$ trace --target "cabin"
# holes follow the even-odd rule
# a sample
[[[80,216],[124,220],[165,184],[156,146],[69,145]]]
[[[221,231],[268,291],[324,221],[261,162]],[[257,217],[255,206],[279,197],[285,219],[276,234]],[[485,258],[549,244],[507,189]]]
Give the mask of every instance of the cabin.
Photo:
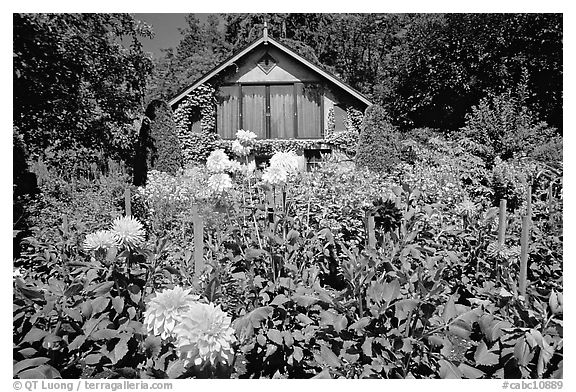
[[[265,24],[262,36],[220,64],[168,102],[174,111],[197,89],[206,84],[216,86],[215,98],[216,102],[213,125],[214,131],[223,139],[233,139],[237,130],[242,129],[253,131],[258,135],[258,139],[285,139],[306,140],[317,143],[306,154],[308,159],[317,157],[317,150],[330,150],[322,141],[328,130],[336,132],[345,130],[348,113],[353,109],[362,113],[371,103],[366,97],[333,75],[269,36]],[[187,131],[194,133],[202,132],[205,121],[198,117],[188,125]]]

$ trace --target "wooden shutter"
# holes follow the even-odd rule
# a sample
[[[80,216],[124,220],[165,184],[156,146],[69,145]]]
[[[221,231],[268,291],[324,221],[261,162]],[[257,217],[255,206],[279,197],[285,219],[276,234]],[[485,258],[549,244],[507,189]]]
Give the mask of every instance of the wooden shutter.
[[[281,139],[294,138],[294,89],[293,85],[270,85],[270,104],[271,124],[270,137],[273,138],[282,138]]]
[[[240,86],[221,86],[219,90],[217,110],[217,131],[220,136],[225,139],[231,139],[235,137],[236,132],[239,128],[239,98]]]
[[[250,86],[242,85],[242,113],[243,117],[242,126],[243,130],[249,130],[255,133],[260,140],[266,138],[266,133],[265,110],[266,106],[265,91],[265,86]]]
[[[321,138],[323,127],[321,101],[323,97],[318,86],[313,84],[304,85],[303,83],[296,83],[298,119],[298,138]]]

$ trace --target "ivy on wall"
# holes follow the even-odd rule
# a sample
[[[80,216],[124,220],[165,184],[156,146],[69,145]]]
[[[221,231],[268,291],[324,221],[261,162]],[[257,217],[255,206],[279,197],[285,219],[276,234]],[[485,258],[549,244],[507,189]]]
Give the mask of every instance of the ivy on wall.
[[[224,140],[215,132],[216,112],[216,89],[208,84],[203,84],[191,92],[179,105],[174,112],[174,119],[177,125],[178,138],[180,142],[184,164],[195,164],[204,163],[211,152],[217,148],[224,149],[229,155],[233,155],[231,150],[232,140]],[[300,153],[304,150],[328,146],[341,151],[351,157],[355,155],[363,117],[363,113],[355,108],[347,107],[347,115],[345,121],[346,131],[340,132],[335,132],[335,122],[334,109],[330,107],[328,115],[328,125],[324,139],[314,140],[290,139],[257,139],[252,150],[253,154],[261,156],[271,155],[277,151],[292,151]],[[201,133],[191,131],[192,124],[200,121]]]

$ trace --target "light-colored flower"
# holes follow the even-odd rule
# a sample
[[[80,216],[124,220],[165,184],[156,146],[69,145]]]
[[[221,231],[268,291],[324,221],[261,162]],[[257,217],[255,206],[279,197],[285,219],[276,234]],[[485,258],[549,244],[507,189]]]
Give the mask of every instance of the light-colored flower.
[[[236,140],[232,142],[232,147],[231,145],[232,150],[236,155],[241,156],[245,156],[250,154],[252,148],[243,146],[238,140]]]
[[[106,250],[110,248],[118,245],[118,240],[113,232],[106,230],[100,230],[93,233],[87,235],[83,243],[84,250],[91,251]]]
[[[270,162],[270,166],[273,167],[273,166],[281,168],[285,171],[290,175],[298,173],[299,166],[298,161],[298,157],[292,150],[287,152],[277,152],[271,157]]]
[[[207,159],[206,165],[209,172],[214,173],[221,173],[227,171],[230,167],[230,162],[229,158],[226,154],[222,149],[216,149],[211,153]]]
[[[253,176],[254,174],[256,169],[256,165],[254,161],[250,161],[248,164],[244,165],[242,165],[242,169],[241,171],[244,176],[248,178],[254,177]]]
[[[217,363],[224,363],[231,364],[233,357],[233,352],[230,344],[236,340],[234,336],[234,331],[231,325],[231,318],[217,306],[213,304],[194,303],[182,316],[181,321],[175,329],[175,332],[177,340],[176,345],[181,356],[185,359],[186,365],[192,363],[199,365],[208,361],[213,365]]]
[[[498,258],[506,260],[520,256],[520,247],[518,246],[507,247],[505,244],[500,245],[497,241],[489,244],[487,248],[487,255],[494,258]]]
[[[253,145],[254,141],[257,137],[257,136],[254,132],[242,129],[237,131],[236,136],[237,140],[245,147],[249,147]]]
[[[460,215],[465,215],[471,217],[475,215],[478,209],[476,205],[471,201],[467,199],[460,203],[456,206],[456,212]]]
[[[268,166],[264,171],[262,177],[262,181],[272,185],[276,186],[284,184],[287,180],[288,174],[285,169],[278,166]]]
[[[119,246],[125,246],[131,249],[138,247],[145,241],[145,232],[141,223],[137,219],[130,216],[126,216],[124,217],[119,217],[114,220],[112,226],[111,231]]]
[[[172,289],[166,289],[159,293],[148,302],[146,310],[144,314],[144,325],[148,332],[165,339],[171,337],[175,338],[174,331],[176,327],[180,324],[183,315],[191,306],[195,304],[199,297],[195,295],[190,294],[191,289],[184,290],[181,286],[176,286]]]
[[[235,160],[231,160],[230,163],[229,171],[232,173],[241,173],[243,169],[243,165],[239,162]]]
[[[229,175],[225,173],[217,173],[219,174],[214,174],[209,177],[208,181],[208,185],[211,190],[215,193],[220,194],[226,190],[232,188],[232,183],[231,179]]]

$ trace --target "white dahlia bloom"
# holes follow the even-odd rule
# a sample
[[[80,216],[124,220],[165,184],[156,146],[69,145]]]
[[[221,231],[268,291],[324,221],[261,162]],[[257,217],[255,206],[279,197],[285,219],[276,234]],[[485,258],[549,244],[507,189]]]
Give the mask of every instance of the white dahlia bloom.
[[[236,340],[234,336],[234,331],[231,325],[231,318],[217,306],[213,304],[194,303],[182,316],[181,321],[175,329],[176,339],[176,344],[181,357],[185,359],[186,365],[192,363],[199,365],[208,361],[213,365],[216,363],[224,363],[231,364],[233,357],[233,352],[230,344]]]
[[[242,129],[237,131],[236,136],[237,139],[243,146],[248,147],[252,146],[257,136],[254,132],[248,130],[244,130]]]
[[[118,241],[114,233],[110,231],[106,230],[99,230],[94,233],[88,234],[83,243],[84,250],[91,251],[106,250],[110,248],[118,245]]]
[[[287,180],[288,174],[285,169],[278,166],[268,166],[264,171],[262,176],[262,180],[267,183],[271,185],[279,185],[284,184]]]
[[[111,231],[119,246],[123,245],[131,249],[138,247],[144,242],[145,236],[145,232],[141,223],[137,219],[130,216],[126,216],[124,217],[119,217],[114,220],[112,226]]]
[[[219,174],[214,174],[209,177],[208,181],[208,185],[211,190],[215,193],[220,194],[226,190],[232,188],[232,183],[231,179],[229,175],[225,173],[217,173]]]
[[[144,325],[148,332],[163,339],[171,337],[175,338],[174,331],[178,324],[180,324],[182,316],[190,307],[195,304],[199,297],[195,295],[190,294],[191,289],[184,290],[181,286],[176,286],[172,289],[166,289],[159,293],[148,302],[146,310],[144,314]]]
[[[229,169],[230,165],[230,161],[228,156],[226,154],[222,149],[216,149],[211,153],[207,159],[206,165],[209,172],[214,173],[221,173]]]
[[[232,142],[232,147],[231,145],[232,150],[236,155],[241,156],[245,156],[250,154],[252,148],[243,146],[238,140],[236,140]]]
[[[254,174],[256,169],[256,165],[254,161],[250,161],[248,164],[244,165],[242,165],[241,170],[242,175],[243,175],[248,178],[254,177],[253,176]]]
[[[468,200],[464,200],[464,201],[456,206],[456,212],[461,215],[465,215],[470,217],[475,215],[478,209],[476,205],[472,201]]]
[[[292,150],[287,152],[277,152],[271,157],[270,162],[270,167],[275,166],[283,169],[290,175],[298,173],[298,167],[299,169],[298,161],[298,157]]]

